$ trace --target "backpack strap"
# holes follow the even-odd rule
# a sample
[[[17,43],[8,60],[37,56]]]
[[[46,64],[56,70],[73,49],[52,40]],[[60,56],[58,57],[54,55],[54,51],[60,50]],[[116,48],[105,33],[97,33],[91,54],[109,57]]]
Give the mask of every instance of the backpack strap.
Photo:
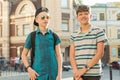
[[[35,43],[36,31],[32,31],[34,32],[31,32],[31,43],[32,47],[31,54],[31,66],[32,66],[34,58],[33,60],[35,52]]]
[[[31,54],[31,66],[32,66],[34,61],[32,60],[34,60],[35,50],[35,41],[36,35],[36,31],[32,31],[34,32],[31,32],[31,43],[32,47]],[[57,40],[57,34],[53,32],[52,33],[54,40],[54,51],[55,49],[55,44]]]
[[[54,40],[54,49],[55,51],[55,46],[57,39],[57,34],[53,32],[52,33]]]

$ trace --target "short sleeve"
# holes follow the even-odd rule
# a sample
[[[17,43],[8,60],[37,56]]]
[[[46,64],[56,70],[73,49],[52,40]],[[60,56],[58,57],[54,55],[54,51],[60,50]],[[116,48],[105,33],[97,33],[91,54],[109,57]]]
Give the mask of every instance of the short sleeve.
[[[74,40],[73,35],[71,35],[69,41],[70,39],[70,44],[74,43]]]
[[[26,39],[25,41],[24,48],[30,49],[32,47],[31,42],[31,34],[29,34]]]
[[[102,42],[106,43],[108,40],[106,34],[103,30],[104,29],[99,29],[97,32],[97,42]]]
[[[55,33],[56,40],[55,45],[57,45],[61,43],[61,41],[58,35],[56,34]]]

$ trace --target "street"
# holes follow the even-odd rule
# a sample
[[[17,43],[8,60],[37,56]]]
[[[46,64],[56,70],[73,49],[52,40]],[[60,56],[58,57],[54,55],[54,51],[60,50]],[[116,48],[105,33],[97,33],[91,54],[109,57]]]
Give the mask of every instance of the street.
[[[0,77],[0,80],[29,80],[28,74],[25,72],[11,72],[5,73],[3,72]],[[109,74],[110,76],[109,71],[109,67],[104,67],[103,71],[103,75],[101,80],[120,80],[120,70],[118,70],[112,69],[112,77],[114,78],[110,79],[110,78]],[[73,77],[73,73],[71,69],[70,71],[63,71],[62,80],[73,80],[72,75]],[[10,75],[11,73],[12,75],[13,76]],[[7,76],[6,77],[6,75],[7,75]]]

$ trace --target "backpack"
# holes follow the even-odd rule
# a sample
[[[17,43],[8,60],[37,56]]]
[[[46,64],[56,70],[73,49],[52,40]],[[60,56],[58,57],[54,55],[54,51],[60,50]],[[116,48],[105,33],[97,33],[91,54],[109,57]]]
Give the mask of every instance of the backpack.
[[[32,49],[30,57],[31,55],[31,65],[32,67],[34,60],[33,62],[34,58],[33,60],[35,52],[35,43],[36,31],[32,31],[34,32],[31,32],[31,41]],[[54,51],[55,49],[55,45],[57,38],[57,34],[53,32],[52,33],[54,40]]]

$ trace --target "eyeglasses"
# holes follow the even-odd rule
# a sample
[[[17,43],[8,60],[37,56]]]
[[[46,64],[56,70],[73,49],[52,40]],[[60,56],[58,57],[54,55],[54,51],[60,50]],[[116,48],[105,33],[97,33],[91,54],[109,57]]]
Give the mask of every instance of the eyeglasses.
[[[40,16],[39,18],[42,20],[46,19],[44,18],[48,19],[51,17],[47,16]]]

